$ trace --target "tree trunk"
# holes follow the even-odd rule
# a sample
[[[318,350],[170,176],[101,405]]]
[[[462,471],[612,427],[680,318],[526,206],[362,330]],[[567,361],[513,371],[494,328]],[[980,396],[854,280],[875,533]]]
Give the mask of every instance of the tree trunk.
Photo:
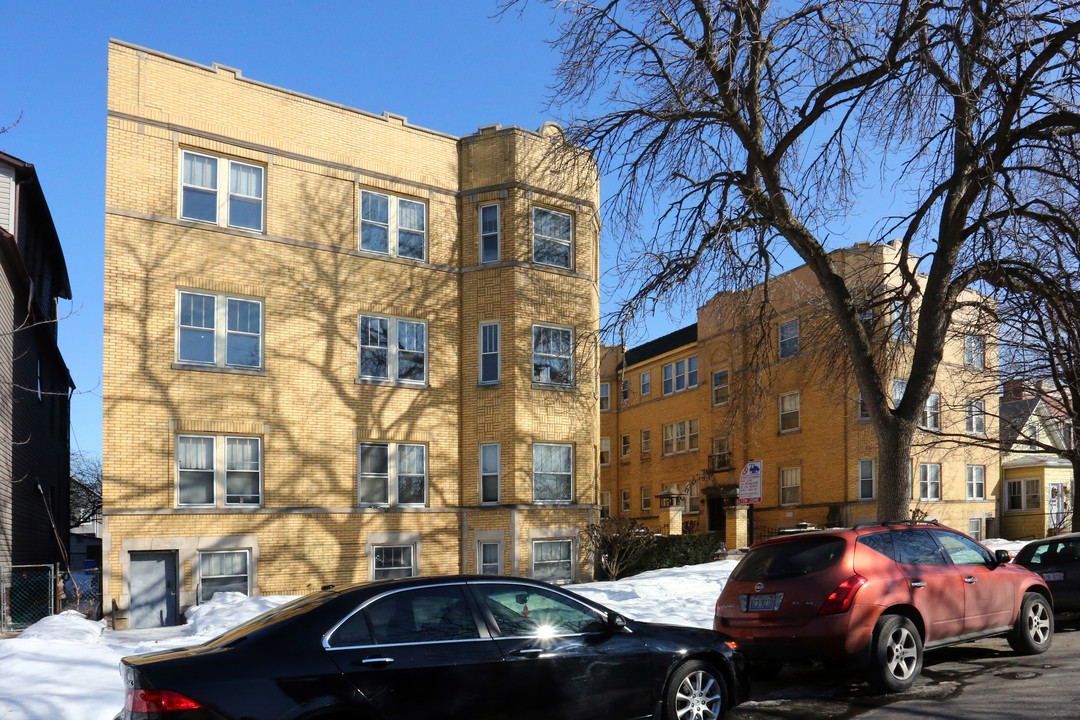
[[[906,520],[910,518],[911,485],[912,481],[910,453],[915,426],[914,422],[901,419],[895,417],[883,427],[878,427],[878,466],[877,470],[878,492],[878,521]]]
[[[1077,452],[1075,443],[1073,449],[1069,456],[1072,464],[1073,474],[1071,486],[1069,492],[1065,494],[1069,501],[1069,505],[1068,512],[1072,512],[1071,529],[1072,532],[1080,532],[1080,513],[1077,512],[1077,505],[1078,495],[1077,482],[1080,477],[1080,452]],[[1074,435],[1072,439],[1074,443],[1077,439],[1075,430],[1073,430]]]

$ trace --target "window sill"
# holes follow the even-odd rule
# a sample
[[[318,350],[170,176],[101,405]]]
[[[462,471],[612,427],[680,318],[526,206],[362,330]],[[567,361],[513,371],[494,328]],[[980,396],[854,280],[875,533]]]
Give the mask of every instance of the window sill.
[[[195,512],[211,510],[219,512],[238,512],[243,513],[260,511],[264,509],[264,505],[260,504],[246,504],[242,505],[236,504],[221,505],[213,504],[198,505],[192,504],[179,504],[175,505],[175,509],[187,512]]]
[[[354,378],[354,384],[361,385],[368,385],[390,387],[409,388],[421,390],[431,388],[430,384],[426,382],[398,381],[384,379],[361,377]]]
[[[532,381],[532,389],[560,391],[575,391],[577,387],[573,384],[565,384],[543,383]]]
[[[784,430],[780,430],[777,434],[781,436],[785,435],[789,435],[798,434],[802,432],[801,427],[790,429]]]
[[[488,382],[478,382],[477,387],[480,389],[486,389],[490,388],[492,389],[497,388],[501,386],[501,379],[500,381]]]
[[[179,362],[174,362],[170,366],[173,370],[195,371],[241,375],[256,376],[268,376],[265,369],[250,368],[228,367],[195,364]]]

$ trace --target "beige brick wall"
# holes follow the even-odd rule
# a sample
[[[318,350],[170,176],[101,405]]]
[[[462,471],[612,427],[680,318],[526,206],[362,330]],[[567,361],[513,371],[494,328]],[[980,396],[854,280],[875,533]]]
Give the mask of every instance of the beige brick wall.
[[[506,538],[505,570],[529,574],[531,543],[537,533],[581,533],[595,509],[597,430],[595,340],[598,323],[598,182],[594,163],[563,148],[557,129],[485,128],[463,139],[415,127],[396,115],[377,116],[248,80],[231,69],[203,66],[119,43],[109,44],[105,273],[104,494],[110,532],[106,543],[107,603],[115,601],[121,619],[130,599],[126,572],[133,547],[205,548],[216,537],[257,537],[257,592],[300,592],[326,584],[368,579],[367,535],[418,532],[420,573],[445,573],[476,569],[474,532],[502,530]],[[265,364],[260,372],[195,370],[177,365],[177,302],[180,289],[248,296],[263,301]],[[263,440],[263,496],[257,509],[210,509],[176,507],[176,435],[184,433],[257,436]],[[232,229],[181,219],[180,162],[185,148],[265,167],[265,232]],[[358,317],[363,312],[426,321],[428,382],[421,388],[358,382]],[[358,508],[358,445],[360,441],[421,443],[427,447],[428,493],[426,508],[378,510]],[[426,262],[358,251],[360,195],[368,188],[426,204]],[[550,390],[532,383],[532,325],[539,322],[571,327],[575,337],[575,385]],[[550,508],[532,501],[532,444],[539,442],[569,443],[575,448],[572,502]],[[532,207],[549,207],[573,216],[573,267],[566,270],[532,264]],[[501,322],[502,380],[496,387],[478,387],[479,322]],[[479,508],[479,443],[502,444],[502,507]],[[498,201],[503,216],[500,261],[478,266],[478,205]],[[181,565],[182,583],[190,594],[197,572],[191,559]],[[575,535],[579,578],[588,574],[587,560]]]

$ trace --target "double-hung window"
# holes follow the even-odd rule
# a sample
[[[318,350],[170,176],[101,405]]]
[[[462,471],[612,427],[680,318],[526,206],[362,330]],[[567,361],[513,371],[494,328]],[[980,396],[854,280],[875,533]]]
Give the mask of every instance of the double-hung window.
[[[533,502],[570,502],[573,498],[573,450],[570,444],[533,443]]]
[[[640,489],[640,504],[642,512],[651,510],[651,501],[652,497],[651,490],[651,486],[642,486]]]
[[[799,466],[780,468],[780,505],[797,505],[801,500],[801,469]]]
[[[643,454],[651,454],[651,429],[642,429],[640,436],[640,453]]]
[[[479,212],[480,262],[485,263],[497,262],[500,257],[500,207],[497,203],[480,206]]]
[[[422,506],[426,504],[427,478],[426,446],[417,444],[381,443],[365,443],[359,443],[359,505],[364,506],[376,506],[397,505]]]
[[[859,500],[872,500],[875,496],[875,461],[872,459],[859,459]]]
[[[935,393],[928,396],[921,415],[920,426],[924,429],[935,431],[940,430],[940,395]]]
[[[496,322],[480,323],[480,384],[495,384],[500,382],[500,324]]]
[[[726,404],[730,401],[729,370],[721,370],[712,373],[712,402],[713,406]]]
[[[418,384],[426,383],[427,327],[426,322],[378,315],[359,315],[359,375],[360,379]]]
[[[799,392],[794,392],[779,395],[779,429],[781,433],[799,430],[801,426],[801,405]]]
[[[980,435],[985,433],[985,405],[983,400],[979,399],[966,401],[966,433],[971,434]]]
[[[500,503],[501,467],[501,452],[500,445],[495,443],[480,444],[480,503],[486,505]]]
[[[630,396],[630,382],[627,378],[621,381],[621,403],[625,405],[625,404],[629,402]]]
[[[629,434],[623,434],[621,437],[621,458],[627,458],[630,456],[631,446],[631,440]]]
[[[599,456],[599,464],[602,466],[610,466],[610,437],[600,437]]]
[[[558,584],[572,581],[574,576],[572,555],[574,542],[570,539],[559,539],[557,540],[537,540],[533,542],[532,551],[532,578]]]
[[[982,335],[965,335],[965,365],[978,369],[984,369],[985,365],[985,340]]]
[[[641,373],[640,380],[640,396],[648,396],[651,392],[651,372],[646,371]]]
[[[220,486],[226,506],[248,506],[262,504],[262,443],[260,438],[204,435],[177,435],[176,442],[177,483],[177,503],[181,506],[216,506]]]
[[[610,384],[606,382],[602,382],[599,386],[599,409],[602,411],[606,411],[610,410]]]
[[[181,218],[186,219],[261,232],[263,228],[264,204],[264,168],[260,166],[185,150],[182,154],[181,191]],[[220,183],[219,168],[227,170],[228,180],[226,184]]]
[[[193,291],[178,291],[177,346],[177,362],[181,364],[200,365],[223,368],[261,369],[263,362],[263,302],[257,299]]]
[[[985,500],[985,466],[979,465],[966,465],[967,500]]]
[[[621,511],[624,515],[631,511],[631,492],[628,488],[621,491]]]
[[[676,361],[663,366],[663,394],[667,395],[696,387],[698,383],[698,356],[692,356],[683,360]]]
[[[533,261],[537,263],[570,269],[572,265],[573,224],[571,215],[546,208],[533,207]]]
[[[870,419],[870,413],[865,403],[861,390],[858,395],[858,419],[861,421],[865,421]]]
[[[502,561],[501,544],[497,542],[480,542],[478,545],[478,573],[484,575],[501,575],[503,567]]]
[[[423,261],[426,256],[426,241],[427,233],[426,212],[427,206],[422,202],[373,191],[361,190],[360,229],[360,250]]]
[[[538,324],[533,326],[533,382],[548,385],[570,386],[573,381],[573,346],[572,329]]]
[[[247,550],[231,550],[227,551],[207,551],[199,553],[199,602],[208,602],[217,592],[237,592],[246,595],[250,595],[249,570],[249,554]]]
[[[892,305],[891,318],[891,326],[890,330],[893,339],[898,342],[909,342],[912,340],[911,313],[907,305],[902,301],[894,301]]]
[[[372,568],[371,579],[376,580],[416,576],[415,553],[415,547],[409,543],[408,545],[377,545],[373,547]]]
[[[1040,491],[1042,480],[1037,478],[1030,479],[1012,480],[1007,481],[1006,486],[1007,495],[1006,506],[1007,511],[1041,511],[1042,507]]]
[[[780,324],[779,328],[779,357],[782,359],[794,356],[799,352],[799,319],[794,319]]]
[[[611,517],[611,493],[607,491],[601,491],[599,495],[600,514],[601,518]]]
[[[937,501],[941,500],[941,468],[940,464],[934,463],[924,463],[920,465],[920,494],[919,499],[922,501]]]

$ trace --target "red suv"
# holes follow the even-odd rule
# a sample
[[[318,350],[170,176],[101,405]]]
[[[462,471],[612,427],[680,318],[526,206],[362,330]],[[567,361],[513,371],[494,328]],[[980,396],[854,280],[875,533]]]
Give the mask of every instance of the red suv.
[[[1004,549],[995,554],[962,533],[934,524],[874,524],[849,529],[824,531],[777,538],[755,545],[733,571],[715,606],[714,629],[734,637],[747,658],[773,664],[792,657],[812,657],[866,667],[870,683],[883,692],[897,692],[912,686],[922,669],[923,650],[1003,633],[1014,650],[1022,654],[1040,654],[1050,647],[1054,630],[1051,594],[1039,575],[1011,563]]]

